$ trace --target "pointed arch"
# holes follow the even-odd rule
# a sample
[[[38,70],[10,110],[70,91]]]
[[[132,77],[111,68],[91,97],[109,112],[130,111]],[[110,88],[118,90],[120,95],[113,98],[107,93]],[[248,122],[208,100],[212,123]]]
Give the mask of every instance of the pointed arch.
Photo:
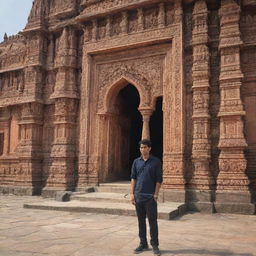
[[[125,75],[122,76],[122,77],[117,80],[110,86],[108,88],[104,96],[103,103],[103,111],[106,113],[111,112],[111,105],[117,96],[121,89],[122,89],[129,84],[132,84],[137,90],[139,94],[140,100],[140,106],[142,105],[145,100],[145,93],[142,85],[132,79],[132,78]]]

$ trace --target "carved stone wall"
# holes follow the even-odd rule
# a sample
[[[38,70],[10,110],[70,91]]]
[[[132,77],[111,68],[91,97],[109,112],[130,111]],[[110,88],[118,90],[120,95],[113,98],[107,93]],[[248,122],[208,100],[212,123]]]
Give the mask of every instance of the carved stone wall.
[[[255,73],[256,61],[256,38],[255,34],[256,30],[256,4],[254,0],[254,6],[252,1],[247,1],[245,6],[243,7],[243,11],[241,15],[240,25],[241,31],[241,37],[244,43],[244,46],[241,52],[241,65],[244,76],[242,91],[242,97],[244,104],[246,114],[245,115],[245,133],[248,146],[246,150],[245,154],[247,161],[247,168],[246,173],[249,177],[251,189],[255,190],[256,186],[256,143],[255,145],[256,139],[254,132],[256,122],[254,113],[256,96],[256,92],[255,88],[256,84],[256,77]]]
[[[256,4],[254,0],[237,1],[233,0],[214,1],[148,0],[64,0],[35,0],[25,29],[17,35],[4,38],[0,46],[0,186],[26,186],[31,188],[32,194],[53,189],[83,190],[87,186],[123,177],[122,169],[127,168],[129,147],[129,132],[131,120],[121,112],[123,107],[119,93],[129,84],[137,91],[140,100],[138,108],[142,128],[141,137],[150,137],[149,123],[158,97],[163,97],[163,186],[166,191],[178,191],[185,196],[187,191],[217,191],[217,202],[221,199],[220,195],[229,191],[249,195],[249,188],[252,195],[256,189],[256,139],[255,135],[256,87]]]
[[[247,146],[244,135],[243,120],[242,118],[245,114],[242,102],[240,89],[241,90],[243,74],[241,70],[240,53],[240,47],[242,43],[240,36],[239,25],[240,14],[241,10],[239,5],[234,1],[225,0],[221,2],[220,15],[221,30],[220,33],[220,45],[221,63],[220,80],[221,100],[219,116],[220,118],[220,136],[219,147],[221,151],[219,159],[219,165],[220,171],[217,180],[217,190],[248,190],[249,180],[245,173],[246,167],[246,161],[244,155],[244,150]]]

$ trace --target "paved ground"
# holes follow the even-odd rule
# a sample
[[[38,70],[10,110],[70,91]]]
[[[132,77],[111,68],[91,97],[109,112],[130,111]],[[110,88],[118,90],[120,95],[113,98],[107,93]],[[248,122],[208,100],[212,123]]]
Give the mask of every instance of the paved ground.
[[[138,243],[137,234],[137,221],[136,217],[129,217],[110,215],[83,213],[74,213],[54,211],[23,209],[23,203],[34,202],[45,199],[38,197],[21,197],[8,195],[0,195],[0,256],[89,256],[129,256],[133,255],[132,251]],[[256,256],[256,216],[219,214],[209,215],[197,214],[188,214],[179,219],[170,221],[163,220],[159,220],[160,238],[160,247],[163,255],[190,256]],[[152,251],[150,250],[139,255],[143,256],[152,255]]]

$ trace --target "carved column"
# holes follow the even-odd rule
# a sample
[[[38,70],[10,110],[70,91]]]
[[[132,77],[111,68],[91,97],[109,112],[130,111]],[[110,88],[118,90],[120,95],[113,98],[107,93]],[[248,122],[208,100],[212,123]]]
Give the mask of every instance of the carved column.
[[[9,147],[10,129],[10,124],[11,114],[9,109],[7,108],[0,108],[0,132],[2,135],[2,152],[1,156],[5,156],[9,154]]]
[[[25,77],[25,84],[23,93],[27,101],[41,101],[43,96],[44,72],[43,70],[46,59],[47,46],[46,41],[47,40],[44,34],[39,31],[32,31],[23,32],[26,37],[27,41],[27,51],[26,68],[24,69]]]
[[[71,27],[65,27],[62,32],[59,42],[55,63],[56,77],[56,81],[54,91],[50,98],[55,101],[54,124],[54,139],[51,154],[51,158],[52,164],[49,169],[48,178],[46,182],[46,191],[55,187],[68,190],[72,190],[75,188],[75,184],[77,177],[77,166],[75,165],[76,157],[76,147],[75,138],[77,125],[76,123],[76,119],[78,103],[77,80],[77,40],[75,30]]]
[[[54,38],[52,34],[49,35],[49,40],[48,38],[49,42],[48,50],[47,61],[47,65],[48,67],[52,67],[54,62]]]
[[[106,25],[106,38],[109,38],[110,36],[111,25],[111,21],[110,16],[107,16],[106,21],[107,22]]]
[[[92,41],[96,41],[97,39],[97,25],[98,27],[97,19],[94,19],[92,22]]]
[[[128,32],[128,13],[125,11],[123,11],[122,14],[121,29],[121,30],[123,34],[127,34]]]
[[[161,28],[165,26],[165,7],[164,3],[160,3],[159,6],[158,22],[159,29],[160,28]]]
[[[138,31],[142,31],[144,28],[144,19],[143,10],[144,9],[140,8],[138,10]]]
[[[76,176],[76,168],[75,164],[76,156],[75,139],[76,127],[76,123],[77,103],[76,99],[64,98],[55,98],[54,131],[54,139],[52,148],[51,152],[52,164],[49,171],[48,178],[46,182],[46,188],[58,187],[58,188],[70,190],[74,189]]]
[[[97,170],[96,168],[92,168],[96,165],[94,163],[95,159],[89,159],[89,150],[90,128],[90,108],[89,110],[90,102],[90,79],[91,57],[89,54],[86,54],[86,43],[84,42],[83,50],[85,53],[83,56],[82,65],[82,69],[81,90],[81,94],[79,118],[79,169],[78,173],[79,177],[78,182],[77,189],[82,190],[89,184],[91,185],[91,180],[94,185],[98,183],[98,176],[96,180],[95,175],[92,179],[88,177],[89,175],[89,166],[91,162],[91,169]],[[101,141],[100,138],[97,140]]]
[[[200,0],[195,3],[193,14],[193,30],[192,35],[193,57],[193,63],[192,72],[193,84],[192,88],[193,92],[193,135],[192,158],[194,165],[194,173],[189,185],[191,188],[209,190],[214,183],[212,175],[210,173],[209,163],[210,157],[210,152],[209,129],[210,125],[209,118],[210,120],[209,111],[209,50],[207,45],[208,41],[208,12],[205,0]]]
[[[26,67],[24,70],[24,84],[23,95],[27,103],[21,106],[21,118],[19,123],[20,139],[17,149],[17,154],[19,158],[19,165],[20,169],[15,184],[28,187],[31,191],[31,193],[41,193],[42,185],[42,162],[43,158],[42,149],[43,117],[43,105],[41,104],[43,96],[44,74],[44,65],[46,61],[47,43],[44,31],[45,5],[45,1],[39,0],[35,0],[28,20],[28,23],[23,33],[27,40],[27,50]]]
[[[183,69],[183,13],[181,1],[176,0],[174,4],[174,21],[176,28],[174,37],[172,41],[172,51],[166,56],[166,68],[170,74],[166,81],[166,86],[163,93],[164,97],[163,102],[164,124],[164,133],[166,137],[164,141],[163,168],[164,188],[175,190],[176,188],[179,192],[181,197],[178,200],[185,200],[185,180],[184,176],[185,166],[184,158],[185,138],[185,116],[186,116],[184,103],[185,91],[183,79],[184,78]],[[177,198],[174,198],[170,200],[177,200]]]
[[[56,82],[54,92],[51,96],[52,99],[57,98],[63,97],[72,98],[78,98],[77,83],[76,71],[77,59],[77,40],[74,28],[69,28],[65,27],[59,40],[58,51],[56,57],[55,64],[55,68],[57,72],[56,77]]]
[[[142,116],[143,122],[142,135],[141,139],[150,139],[150,129],[149,124],[150,118],[152,114],[152,109],[139,109],[140,112]]]
[[[241,81],[243,77],[240,64],[240,47],[242,43],[240,36],[239,26],[240,14],[240,7],[234,0],[223,0],[221,3],[221,8],[219,12],[221,20],[220,45],[221,63],[220,83],[221,99],[221,104],[219,113],[220,123],[220,138],[218,147],[221,151],[219,159],[219,168],[220,170],[217,181],[217,200],[222,200],[221,192],[228,191],[248,191],[248,178],[245,173],[246,166],[246,162],[244,154],[244,150],[247,146],[244,136],[243,129],[243,118],[245,114],[241,98]],[[236,200],[239,200],[237,196]],[[233,200],[231,197],[229,200]]]
[[[20,173],[16,180],[16,184],[28,187],[32,189],[32,193],[41,193],[42,177],[42,168],[41,164],[42,160],[42,137],[43,115],[43,105],[39,103],[27,103],[21,106],[21,119],[19,123],[20,137],[20,141],[17,148],[17,153],[19,158],[20,166]]]

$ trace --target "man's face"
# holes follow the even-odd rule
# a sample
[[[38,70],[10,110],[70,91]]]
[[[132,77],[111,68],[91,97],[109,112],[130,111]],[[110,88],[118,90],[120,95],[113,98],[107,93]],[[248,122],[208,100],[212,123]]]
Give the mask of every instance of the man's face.
[[[151,148],[151,147],[146,146],[148,145],[141,144],[140,147],[140,151],[143,156],[148,155],[149,155]]]

